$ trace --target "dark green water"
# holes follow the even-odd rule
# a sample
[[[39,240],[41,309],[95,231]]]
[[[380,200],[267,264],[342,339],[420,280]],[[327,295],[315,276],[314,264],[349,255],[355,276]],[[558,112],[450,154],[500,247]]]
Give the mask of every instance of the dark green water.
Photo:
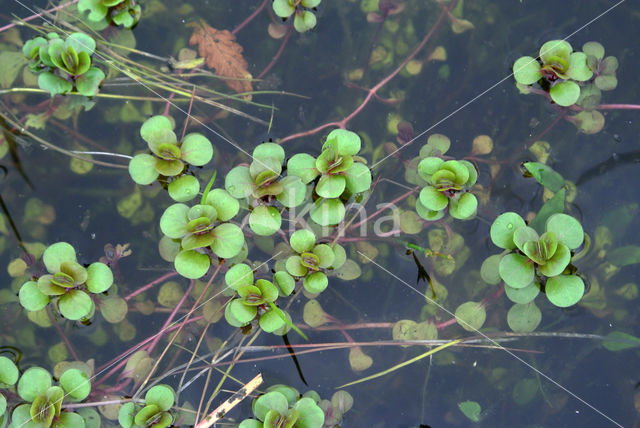
[[[454,34],[446,17],[433,29],[441,9],[434,1],[405,1],[402,13],[390,16],[375,38],[378,23],[368,23],[359,1],[324,1],[317,12],[318,26],[308,34],[293,33],[275,65],[254,88],[303,95],[255,94],[252,101],[275,108],[272,129],[238,116],[214,117],[218,109],[196,102],[191,114],[248,152],[267,137],[282,138],[346,117],[363,101],[366,91],[391,73],[432,28],[433,36],[415,58],[423,61],[419,75],[398,74],[347,124],[375,149],[388,142],[398,144],[386,123],[395,117],[410,123],[418,139],[373,169],[374,180],[380,179],[366,206],[367,213],[406,192],[402,163],[414,158],[430,133],[446,134],[453,143],[448,155],[459,158],[469,155],[475,135],[490,135],[495,150],[479,164],[479,184],[492,190],[473,221],[448,223],[463,237],[470,256],[453,275],[436,277],[449,291],[442,305],[451,312],[464,301],[488,299],[498,289],[483,284],[477,273],[484,258],[499,251],[488,238],[490,224],[499,212],[537,213],[543,203],[542,188],[532,179],[523,178],[519,163],[535,159],[525,146],[540,137],[551,145],[550,166],[577,185],[577,196],[568,209],[592,237],[597,227],[606,223],[614,233],[610,249],[637,244],[640,224],[636,215],[625,218],[616,211],[639,201],[638,110],[603,110],[606,122],[602,131],[588,136],[560,117],[563,111],[537,95],[520,95],[510,74],[512,62],[522,55],[535,55],[543,42],[564,37],[577,49],[589,40],[599,41],[619,62],[617,89],[604,93],[602,103],[631,104],[640,102],[637,74],[640,64],[636,33],[640,20],[640,8],[632,1],[465,1],[461,15],[476,27],[461,34]],[[473,426],[457,407],[461,401],[477,401],[483,408],[479,426],[571,427],[576,426],[637,426],[640,419],[633,403],[640,377],[640,353],[635,349],[611,353],[598,340],[556,337],[532,337],[506,343],[522,361],[499,349],[451,348],[383,377],[348,388],[356,401],[341,427]],[[157,255],[158,219],[171,200],[163,189],[142,189],[142,197],[148,211],[125,219],[116,208],[136,188],[126,171],[96,166],[84,176],[69,172],[69,158],[42,148],[27,137],[17,147],[20,165],[34,186],[28,186],[8,154],[0,161],[7,170],[0,194],[24,242],[71,242],[85,262],[95,261],[104,254],[103,245],[130,242],[133,255],[120,261],[119,294],[124,296],[173,268]],[[363,276],[350,282],[331,277],[329,289],[318,298],[325,310],[345,323],[392,323],[402,319],[420,320],[425,298],[406,285],[416,286],[417,265],[396,240],[373,235],[370,224],[366,240],[381,252],[373,263],[362,263],[354,243],[345,243],[349,256],[360,264]],[[566,310],[552,306],[542,295],[535,299],[543,314],[537,331],[607,335],[614,330],[640,336],[638,296],[625,300],[618,291],[623,285],[638,282],[638,264],[630,264],[611,277],[602,277],[595,257],[575,263],[591,288],[596,280],[601,292]],[[144,7],[154,11],[133,30],[137,49],[163,57],[174,56],[188,43],[192,29],[184,25],[201,18],[215,28],[232,30],[250,14],[261,2],[220,0],[179,4],[150,0]],[[58,146],[130,154],[145,147],[137,131],[146,116],[163,112],[165,102],[150,102],[152,111],[144,110],[142,102],[131,101],[141,120],[107,122],[125,105],[122,99],[99,99],[95,107],[73,119],[52,119],[43,130],[30,130]],[[360,373],[351,370],[346,349],[300,355],[299,360],[310,387],[328,399],[339,385],[382,370],[425,352],[425,348],[376,346],[364,348],[373,359],[372,367]],[[161,328],[169,310],[146,316],[132,309],[126,319],[136,330],[134,339],[123,342],[118,337],[119,330],[96,315],[90,327],[59,323],[83,360],[94,358],[98,367]],[[22,365],[54,366],[46,351],[61,340],[53,328],[35,327],[15,301],[1,305],[0,345],[14,345],[23,351]],[[269,13],[265,10],[236,35],[254,78],[268,65],[282,43],[267,36]],[[305,392],[290,357],[237,365],[231,373],[244,382],[262,371],[266,385],[285,382]],[[189,130],[203,132],[216,147],[213,163],[200,170],[202,186],[215,168],[219,179],[234,165],[251,160],[210,130],[191,123]],[[489,303],[483,333],[510,331],[506,319],[511,304],[503,294]],[[18,118],[46,109],[46,95],[32,94],[23,99],[2,95],[5,107]],[[329,129],[283,143],[288,157],[302,151],[317,155]],[[25,203],[35,197],[55,210],[55,220],[44,225],[25,219]],[[369,64],[362,80],[348,82],[347,74],[366,65],[369,52],[384,47],[390,58],[387,64]],[[391,340],[391,328],[367,328],[348,331],[355,341]],[[158,97],[118,76],[129,85],[105,84],[102,93]],[[22,253],[10,228],[4,238],[0,264],[5,265]],[[221,99],[237,109],[269,122],[272,110]],[[312,343],[345,341],[340,331],[308,331]],[[18,3],[6,0],[0,26],[8,22],[10,13],[25,17],[31,14]],[[196,406],[205,386],[202,378],[180,395]],[[454,324],[439,331],[439,338],[452,339],[474,335]],[[234,331],[222,321],[209,328],[208,337],[226,338]],[[447,50],[446,62],[423,62],[438,45]],[[428,248],[428,230],[402,238]],[[300,295],[289,311],[300,324],[305,297]],[[181,344],[191,350],[202,329],[194,326]],[[194,81],[227,93],[231,90],[215,79],[202,78]],[[266,261],[272,254],[251,246],[251,261]],[[251,415],[247,401],[229,415],[237,420]],[[281,345],[281,339],[264,333],[256,344]],[[16,292],[18,286],[3,272],[3,287]],[[136,60],[157,68],[164,63],[135,55]],[[502,165],[501,173],[492,180],[489,163]],[[170,111],[181,129],[185,115],[175,109]],[[103,333],[108,339],[95,345],[88,338]],[[438,310],[437,322],[446,322],[451,316]],[[422,281],[416,289],[430,297],[430,291]],[[174,365],[185,363],[189,357],[180,353]],[[21,28],[22,41],[34,34]],[[155,288],[144,297],[156,302]],[[296,334],[288,334],[292,342],[303,343]],[[233,391],[240,386],[230,382],[224,387]],[[404,199],[397,207],[412,210]],[[184,291],[189,281],[178,279]],[[371,161],[373,151],[362,154]]]

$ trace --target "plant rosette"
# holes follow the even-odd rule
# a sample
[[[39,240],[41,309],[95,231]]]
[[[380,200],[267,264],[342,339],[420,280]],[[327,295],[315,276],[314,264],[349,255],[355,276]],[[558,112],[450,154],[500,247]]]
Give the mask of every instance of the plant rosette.
[[[207,249],[218,257],[227,259],[236,256],[242,249],[245,242],[244,235],[240,227],[228,221],[238,213],[239,207],[239,202],[223,189],[212,189],[207,195],[203,203],[191,206],[181,203],[177,203],[170,206],[165,210],[160,220],[160,228],[164,235],[173,240],[179,240],[179,247],[174,255],[173,260],[176,271],[185,278],[196,279],[202,277],[209,269],[211,262]]]
[[[249,217],[249,225],[253,232],[260,236],[271,236],[281,227],[281,216],[279,211],[276,207],[268,206],[275,199],[285,207],[290,208],[297,207],[304,202],[307,191],[307,185],[297,176],[291,176],[281,177],[285,153],[280,145],[273,143],[262,143],[255,148],[252,155],[253,161],[249,166],[241,165],[235,167],[225,176],[225,189],[234,197],[238,199],[248,199],[248,204],[254,206]]]
[[[427,183],[422,189],[416,202],[416,211],[423,219],[432,221],[442,218],[447,208],[451,217],[462,220],[470,219],[476,214],[478,202],[476,198],[469,190],[477,181],[477,172],[473,164],[465,160],[447,160],[434,156],[429,156],[422,159],[417,166],[418,175]]]
[[[12,426],[29,428],[70,427],[85,427],[85,422],[83,417],[76,413],[62,410],[63,401],[71,401],[78,402],[84,400],[91,391],[90,377],[79,369],[69,369],[63,372],[59,380],[59,385],[53,385],[53,378],[47,370],[39,367],[31,367],[23,373],[17,385],[17,392],[20,398],[28,403],[17,405],[12,413]]]
[[[136,0],[80,0],[78,3],[78,11],[81,13],[88,13],[88,20],[98,23],[104,22],[106,28],[106,23],[130,29],[134,27],[139,21],[141,14],[141,7],[137,4]]]
[[[284,20],[295,14],[294,21],[294,28],[299,32],[305,32],[315,27],[317,22],[314,13],[307,9],[315,9],[321,2],[321,0],[273,0],[272,7],[275,14]]]
[[[542,288],[550,302],[556,306],[567,307],[576,304],[584,295],[584,282],[578,275],[564,273],[571,261],[572,251],[582,245],[584,238],[584,232],[579,222],[571,216],[560,213],[551,215],[546,221],[545,232],[540,235],[523,220],[517,213],[507,212],[497,217],[493,223],[490,231],[492,243],[506,250],[503,254],[489,257],[483,264],[481,276],[491,283],[498,283],[500,278],[505,282],[508,296],[517,303],[527,303],[521,300],[525,295],[530,296],[532,301],[538,293],[538,289]]]
[[[170,386],[164,384],[156,385],[149,389],[145,395],[144,405],[139,405],[132,402],[128,402],[121,407],[118,414],[118,421],[123,428],[139,428],[143,427],[164,428],[171,426],[175,418],[170,411],[174,404],[175,400],[175,394],[173,390]]]
[[[141,126],[140,134],[147,144],[153,155],[145,153],[134,155],[129,164],[129,172],[132,178],[137,184],[146,185],[153,183],[160,175],[171,177],[176,176],[183,172],[185,165],[202,166],[208,163],[213,158],[213,148],[211,143],[206,137],[199,133],[188,133],[182,141],[178,142],[177,137],[173,130],[174,122],[168,116],[157,115],[146,120]]]
[[[78,93],[87,96],[92,96],[97,94],[100,85],[106,76],[99,68],[92,66],[92,56],[96,48],[96,44],[93,38],[83,33],[76,32],[69,35],[64,41],[54,32],[47,35],[48,40],[40,36],[26,42],[23,47],[23,53],[30,61],[29,68],[38,74],[38,84],[41,89],[48,91],[53,96],[57,94],[64,94],[70,92],[75,88]]]
[[[364,159],[356,155],[361,149],[361,139],[356,133],[342,129],[337,129],[330,132],[317,159],[308,154],[297,154],[291,157],[287,164],[288,175],[299,176],[306,185],[321,176],[315,186],[314,191],[317,197],[310,211],[310,217],[316,223],[322,226],[336,225],[343,220],[345,213],[345,207],[342,200],[346,200],[349,196],[369,190],[372,182],[371,172]]]
[[[243,327],[250,324],[257,318],[261,329],[267,332],[282,335],[288,331],[291,318],[288,313],[278,308],[275,303],[278,297],[285,297],[290,295],[296,286],[293,278],[285,272],[278,272],[274,275],[273,282],[263,279],[255,280],[252,269],[247,264],[236,264],[226,272],[225,281],[228,287],[236,291],[236,297],[228,303],[225,309],[225,318],[229,324],[235,327]]]
[[[56,307],[62,316],[71,320],[79,320],[91,318],[96,306],[90,294],[100,294],[106,292],[113,283],[113,274],[111,270],[106,264],[99,262],[94,262],[86,268],[77,262],[75,250],[71,245],[65,242],[58,242],[50,246],[44,251],[42,259],[46,268],[49,273],[41,276],[37,281],[28,281],[21,286],[19,293],[19,299],[22,306],[29,311],[38,311],[44,309],[51,300],[55,299]]]
[[[325,415],[323,411],[318,405],[320,398],[313,390],[301,397],[297,390],[287,385],[274,385],[267,389],[266,393],[256,398],[252,405],[253,414],[255,419],[246,419],[241,422],[238,428],[277,428],[281,427],[294,428],[322,428],[325,421]]]
[[[328,284],[327,270],[340,268],[346,262],[346,254],[343,248],[339,244],[335,244],[333,248],[327,244],[316,244],[316,237],[314,233],[306,229],[302,229],[293,233],[290,238],[290,246],[297,254],[291,256],[286,260],[285,267],[287,273],[296,278],[303,278],[303,286],[306,291],[313,294],[319,294],[327,288]]]

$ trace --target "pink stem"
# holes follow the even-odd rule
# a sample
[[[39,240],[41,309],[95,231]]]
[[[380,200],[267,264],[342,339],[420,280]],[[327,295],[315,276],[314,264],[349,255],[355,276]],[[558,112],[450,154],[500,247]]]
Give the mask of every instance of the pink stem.
[[[41,12],[37,14],[28,17],[20,20],[19,22],[28,22],[41,16],[46,13],[52,13],[62,9],[70,5],[77,3],[80,0],[72,0],[68,2],[57,6],[50,9],[45,12]],[[0,33],[14,27],[19,24],[17,22],[13,22],[2,27],[0,27]]]
[[[171,271],[166,274],[147,284],[141,287],[135,291],[131,293],[124,298],[127,301],[140,294],[144,292],[167,279],[179,274],[175,271]]]
[[[609,109],[616,110],[614,109],[635,110],[640,110],[640,105],[634,104],[601,104],[596,107],[597,110]]]
[[[160,331],[164,331],[173,320],[178,311],[182,305],[193,288],[195,281],[191,280],[188,290],[184,293],[181,299],[165,322]],[[151,354],[161,337],[159,334],[149,346],[148,345],[147,351]]]
[[[233,29],[232,34],[236,34],[237,33],[256,17],[264,8],[268,0],[264,0],[260,6],[250,15],[240,24],[235,28]]]
[[[279,140],[280,145],[290,140],[315,134],[321,130],[331,126],[335,126],[339,128],[345,129],[348,122],[361,112],[371,99],[375,97],[377,91],[385,85],[399,73],[412,58],[424,47],[440,24],[446,14],[447,9],[444,5],[440,14],[433,26],[423,39],[403,61],[399,65],[396,69],[369,90],[367,95],[362,103],[348,116],[337,122],[327,123],[311,130],[292,134]]]
[[[291,35],[293,30],[293,26],[289,26],[286,34],[278,50],[275,55],[270,62],[265,68],[257,77],[257,79],[261,79],[275,64],[281,55]]]
[[[67,348],[71,354],[75,361],[81,361],[70,342],[64,333],[61,328],[53,317],[49,309],[46,310],[47,314],[51,323],[56,329],[58,333],[64,342]]]
[[[385,205],[371,215],[359,222],[353,225],[351,225],[350,229],[354,229],[361,225],[361,224],[365,223],[369,221],[391,206],[400,201],[404,199],[416,191],[419,187],[416,187],[401,195]]]

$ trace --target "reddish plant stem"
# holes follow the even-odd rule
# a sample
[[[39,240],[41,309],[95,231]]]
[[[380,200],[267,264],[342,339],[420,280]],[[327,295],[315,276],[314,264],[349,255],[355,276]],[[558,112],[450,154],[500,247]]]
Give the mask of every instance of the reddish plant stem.
[[[98,380],[91,384],[94,386],[99,385],[125,365],[131,355],[138,350],[139,350],[148,343],[152,341],[156,337],[164,333],[173,331],[179,328],[179,325],[170,326],[166,331],[160,331],[148,337],[141,342],[130,348],[105,364],[104,364],[96,369],[96,373],[100,374],[110,366],[116,364],[113,368],[106,373]],[[180,324],[191,323],[204,319],[204,316],[197,316]]]
[[[28,22],[32,20],[42,16],[46,13],[49,14],[65,8],[78,2],[80,0],[72,0],[68,2],[60,5],[59,5],[48,10],[47,11],[38,13],[23,19],[19,22]],[[1,27],[0,28],[0,33],[16,26],[19,23],[14,22]]]
[[[281,55],[293,31],[293,27],[292,25],[288,27],[286,35],[285,35],[279,48],[275,55],[272,59],[270,63],[263,69],[257,77],[257,79],[261,79],[275,64]]]
[[[263,0],[263,1],[259,7],[241,23],[232,30],[232,34],[235,35],[243,28],[255,18],[264,8],[265,7],[268,0]]]
[[[75,361],[81,361],[70,342],[54,318],[49,308],[48,307],[46,311],[52,325],[53,325],[64,342],[67,348],[73,357]]]
[[[125,300],[128,301],[134,297],[146,291],[156,285],[168,279],[179,274],[175,271],[171,271],[158,278],[151,282],[139,288],[135,291],[124,297]]]
[[[175,316],[190,293],[193,288],[195,281],[191,280],[188,288],[163,325],[161,331],[165,330],[173,320]],[[160,339],[161,336],[157,336],[151,344],[147,347],[147,351],[150,355]]]
[[[350,229],[354,229],[361,225],[361,224],[365,223],[369,221],[391,206],[402,200],[406,198],[416,191],[419,187],[417,186],[412,189],[396,198],[390,202],[386,204],[375,212],[363,220],[355,224],[351,225]]]
[[[170,109],[172,104],[172,101],[171,101],[174,97],[175,93],[172,92],[168,97],[165,106],[164,110],[162,114],[162,115],[167,116],[169,116]]]
[[[606,109],[613,110],[640,110],[640,105],[636,104],[601,104],[596,107],[596,110],[608,110]]]
[[[334,126],[340,128],[345,129],[348,122],[361,112],[371,99],[375,97],[377,92],[400,72],[410,60],[414,58],[421,49],[425,46],[441,23],[446,14],[447,7],[442,5],[442,11],[430,30],[422,40],[404,60],[387,76],[369,90],[367,95],[361,104],[351,113],[340,121],[326,123],[308,131],[301,132],[289,135],[279,140],[278,143],[282,144],[290,140],[307,136],[312,135],[326,128]]]

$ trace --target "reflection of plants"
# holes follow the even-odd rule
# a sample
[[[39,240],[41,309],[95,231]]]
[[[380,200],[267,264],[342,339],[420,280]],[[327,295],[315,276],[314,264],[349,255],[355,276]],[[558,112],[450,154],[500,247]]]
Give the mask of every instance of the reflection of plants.
[[[581,278],[568,270],[572,255],[571,251],[582,245],[584,233],[580,223],[573,217],[560,213],[554,214],[547,219],[544,232],[540,235],[532,228],[528,226],[517,213],[507,212],[497,217],[491,228],[491,238],[494,244],[506,250],[503,254],[489,257],[483,264],[483,278],[498,278],[504,280],[508,297],[512,293],[518,296],[515,302],[523,304],[534,299],[541,287],[550,302],[559,307],[568,307],[578,302],[584,293],[584,284]],[[521,297],[525,294],[532,297],[526,302]],[[496,283],[495,279],[487,282]]]
[[[29,67],[33,72],[38,73],[38,84],[41,89],[49,91],[52,96],[56,94],[64,94],[70,92],[75,88],[81,95],[90,96],[96,95],[99,86],[105,78],[104,73],[98,67],[93,67],[91,57],[95,50],[96,44],[93,38],[85,34],[77,32],[69,35],[64,41],[55,33],[49,33],[46,39],[42,37],[37,37],[26,42],[23,47],[23,53],[30,61]]]
[[[304,183],[309,183],[320,176],[315,188],[315,194],[318,198],[311,209],[310,216],[316,223],[324,226],[338,224],[345,216],[345,207],[343,201],[351,195],[367,191],[371,185],[371,172],[366,165],[366,161],[357,155],[361,147],[361,141],[359,136],[353,132],[341,129],[337,129],[330,132],[317,159],[310,155],[303,153],[292,156],[287,163],[288,174],[300,177]]]
[[[16,387],[17,397],[12,393],[12,397],[18,398],[27,403],[18,404],[12,411],[12,426],[30,428],[69,427],[85,427],[85,420],[80,414],[61,409],[64,401],[77,402],[86,399],[91,391],[91,385],[88,374],[76,368],[69,368],[62,373],[59,379],[59,385],[53,385],[52,375],[45,369],[38,367],[31,367],[21,375]],[[14,363],[6,357],[0,357],[0,388],[6,388],[14,385],[18,376],[18,371]],[[0,418],[5,410],[6,400],[4,406],[0,405]],[[10,379],[13,383],[4,383],[5,379]]]
[[[321,2],[321,0],[273,0],[272,7],[276,15],[284,19],[286,19],[295,13],[294,22],[294,28],[299,32],[305,32],[315,27],[316,23],[316,18],[313,12],[306,10],[316,8]]]
[[[136,183],[144,185],[153,183],[161,175],[170,177],[179,175],[183,170],[186,164],[201,166],[209,162],[213,155],[213,148],[209,140],[200,133],[191,133],[185,136],[182,141],[178,142],[177,137],[173,130],[174,124],[172,120],[166,116],[158,115],[147,119],[141,127],[140,134],[146,142],[153,155],[147,154],[138,154],[131,159],[129,166],[129,172],[132,178]]]
[[[225,280],[228,286],[237,292],[237,297],[230,301],[225,310],[225,317],[230,326],[241,327],[248,325],[257,318],[260,326],[264,331],[282,335],[288,331],[291,317],[287,313],[276,306],[275,302],[279,296],[285,297],[291,294],[295,285],[293,279],[285,273],[281,272],[274,275],[274,283],[264,279],[254,280],[253,272],[247,264],[237,264],[230,269],[225,276]]]
[[[136,0],[80,0],[78,3],[78,9],[81,13],[88,12],[88,20],[95,22],[107,22],[114,25],[126,28],[133,28],[139,21],[141,14],[141,9],[140,5],[136,4]]]
[[[136,404],[132,402],[124,404],[120,409],[118,415],[118,421],[123,428],[138,428],[142,427],[165,428],[170,426],[173,422],[174,418],[170,411],[173,406],[175,399],[175,394],[172,388],[166,385],[162,384],[154,386],[148,390],[145,396],[143,405]]]
[[[48,247],[45,251],[42,258],[45,266],[49,273],[41,276],[37,281],[29,281],[23,284],[19,291],[20,304],[29,311],[38,311],[46,307],[52,298],[56,302],[55,306],[63,316],[71,320],[78,320],[91,317],[95,308],[94,302],[90,295],[103,293],[109,289],[113,283],[113,275],[109,267],[100,262],[93,263],[86,268],[77,262],[75,250],[71,245],[65,242],[58,242]]]
[[[290,242],[291,247],[297,254],[289,257],[286,262],[286,271],[294,277],[303,278],[303,286],[309,293],[318,294],[325,290],[328,285],[328,280],[327,275],[322,271],[329,269],[338,269],[346,262],[346,254],[343,248],[338,244],[333,247],[326,244],[316,244],[316,237],[313,232],[303,229],[295,232],[291,235]]]

